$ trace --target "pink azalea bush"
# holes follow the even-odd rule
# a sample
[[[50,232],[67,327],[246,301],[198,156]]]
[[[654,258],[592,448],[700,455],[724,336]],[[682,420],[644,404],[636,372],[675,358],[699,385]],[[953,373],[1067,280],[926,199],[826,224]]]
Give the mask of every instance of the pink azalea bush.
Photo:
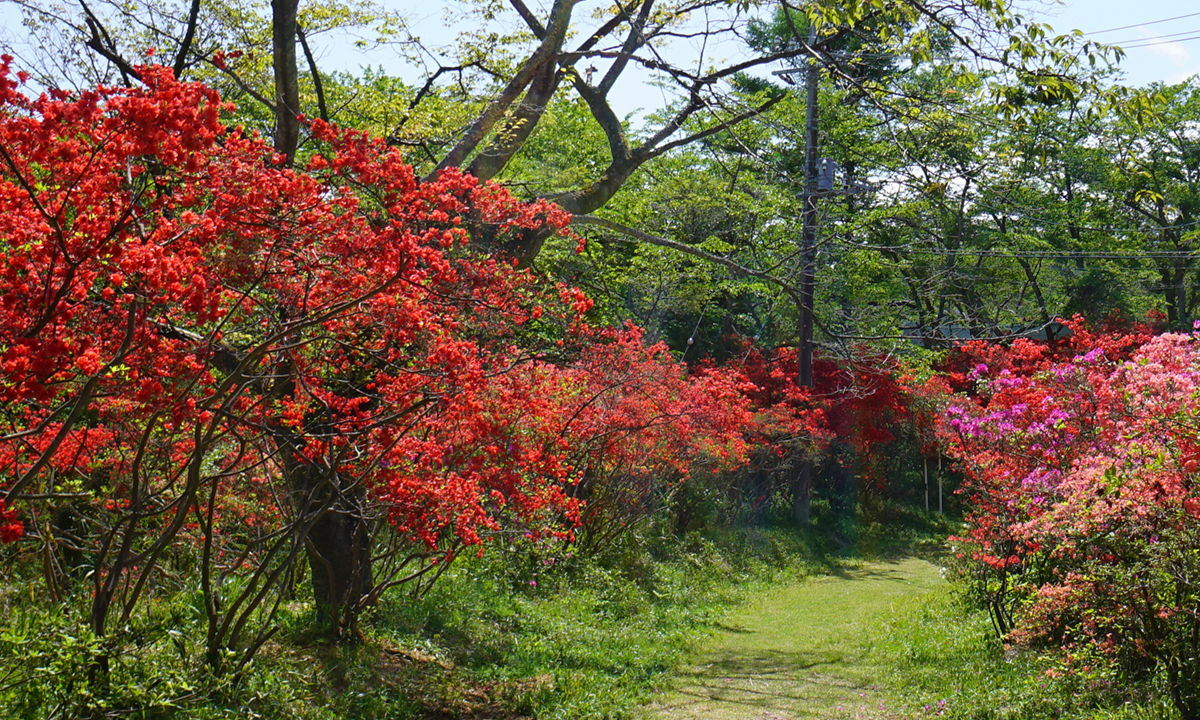
[[[960,576],[974,598],[988,609],[996,629],[1006,642],[1027,647],[1062,649],[1070,669],[1073,658],[1103,656],[1126,683],[1162,676],[1183,719],[1200,718],[1200,490],[1195,483],[1200,466],[1200,356],[1195,335],[1134,336],[1094,335],[1080,329],[1071,347],[1055,349],[1029,342],[993,351],[992,363],[977,362],[968,373],[972,387],[948,396],[940,430],[949,451],[961,465],[968,508],[966,533],[959,539]]]

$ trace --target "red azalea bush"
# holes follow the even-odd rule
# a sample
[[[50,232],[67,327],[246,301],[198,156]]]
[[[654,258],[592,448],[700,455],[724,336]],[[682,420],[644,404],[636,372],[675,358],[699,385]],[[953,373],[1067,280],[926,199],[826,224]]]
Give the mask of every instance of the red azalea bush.
[[[853,347],[845,357],[817,356],[814,362],[814,387],[810,389],[797,385],[798,365],[795,348],[779,348],[769,353],[747,346],[726,367],[743,375],[752,387],[747,391],[755,409],[755,421],[747,426],[755,460],[751,475],[776,474],[775,485],[790,483],[796,471],[794,460],[801,458],[821,458],[833,450],[841,453],[860,480],[857,501],[871,507],[890,491],[889,466],[886,447],[907,431],[911,422],[909,389],[900,380],[898,364],[863,347]],[[765,488],[755,487],[759,501],[767,498]],[[767,472],[774,463],[775,473]]]
[[[130,624],[148,594],[174,587],[197,591],[206,629],[199,644],[213,669],[242,667],[275,629],[272,620],[301,561],[305,561],[318,615],[334,632],[352,627],[360,609],[390,585],[428,583],[465,546],[479,546],[495,533],[570,536],[582,524],[645,502],[648,484],[680,480],[695,463],[724,468],[743,461],[741,426],[748,413],[741,380],[715,371],[692,377],[660,346],[646,349],[636,331],[595,332],[582,321],[591,301],[578,292],[471,250],[472,228],[486,226],[490,238],[546,226],[562,230],[569,218],[552,205],[519,203],[501,189],[450,169],[431,182],[419,181],[397,152],[354,132],[315,122],[308,126],[312,155],[302,169],[283,168],[260,138],[220,124],[226,107],[211,88],[177,82],[165,68],[140,68],[148,86],[24,97],[5,60],[0,69],[0,434],[0,539],[39,553],[52,598],[88,597],[87,624],[97,637]],[[101,656],[94,668],[107,673],[109,656]]]
[[[404,579],[495,525],[497,504],[524,523],[557,525],[572,506],[549,457],[484,472],[462,455],[491,439],[476,418],[489,412],[487,386],[522,359],[510,347],[524,327],[545,313],[569,336],[586,306],[576,292],[547,286],[525,271],[467,253],[465,216],[505,233],[547,224],[562,228],[568,218],[550,205],[520,205],[502,191],[453,170],[421,183],[399,156],[362,136],[314,122],[309,134],[321,150],[302,171],[276,166],[264,142],[219,124],[225,107],[212,89],[176,82],[166,69],[147,67],[147,89],[100,88],[75,98],[59,92],[28,100],[6,72],[0,82],[0,235],[7,240],[0,263],[0,395],[6,408],[0,454],[8,502],[21,504],[32,540],[91,552],[92,629],[101,636],[115,602],[124,618],[163,562],[190,544],[215,571],[201,580],[211,613],[210,661],[224,645],[239,646],[246,613],[277,585],[297,556],[307,556],[317,605],[338,626],[386,583]],[[372,523],[383,513],[423,548],[393,552],[375,569]],[[258,568],[236,598],[222,598],[217,578],[240,565]],[[66,554],[52,552],[51,587],[65,586],[75,572]]]
[[[860,502],[869,509],[877,506],[890,490],[889,459],[887,449],[912,422],[907,391],[899,379],[899,366],[892,358],[880,355],[863,348],[853,348],[853,354],[835,361],[830,358],[818,358],[814,363],[814,382],[816,394],[823,402],[831,433],[850,450],[853,460],[855,473],[859,479]]]
[[[794,348],[780,348],[770,351],[747,345],[725,367],[727,371],[739,373],[747,384],[747,395],[757,413],[754,424],[750,426],[751,435],[757,442],[778,447],[779,451],[788,448],[811,454],[819,453],[832,439],[826,407],[813,389],[803,387],[798,384],[797,354]],[[705,365],[705,371],[711,371],[711,366]]]
[[[578,363],[565,367],[534,368],[542,375],[534,392],[542,396],[540,402],[553,404],[556,422],[547,429],[566,452],[578,479],[570,494],[581,502],[580,523],[582,550],[595,551],[612,544],[637,522],[664,508],[680,485],[695,472],[722,473],[742,465],[747,459],[746,427],[752,420],[751,402],[744,394],[750,387],[739,374],[712,367],[690,375],[662,343],[646,347],[640,330],[631,328],[598,332]]]
[[[965,476],[968,534],[961,538],[964,577],[976,598],[989,609],[998,632],[1010,642],[1063,648],[1068,653],[1094,652],[1108,657],[1134,681],[1140,673],[1161,672],[1183,717],[1194,718],[1200,710],[1200,582],[1199,490],[1195,482],[1200,361],[1195,338],[1182,335],[1096,334],[1077,324],[1069,345],[1053,349],[1020,340],[1008,348],[986,348],[989,363],[980,361],[957,384],[968,389],[949,398],[943,429]],[[967,350],[982,359],[981,347]]]
[[[6,509],[6,501],[0,498],[0,520],[3,524],[0,527],[0,542],[5,543],[10,543],[15,542],[22,536],[24,529],[23,523],[17,519],[17,513],[13,510]]]

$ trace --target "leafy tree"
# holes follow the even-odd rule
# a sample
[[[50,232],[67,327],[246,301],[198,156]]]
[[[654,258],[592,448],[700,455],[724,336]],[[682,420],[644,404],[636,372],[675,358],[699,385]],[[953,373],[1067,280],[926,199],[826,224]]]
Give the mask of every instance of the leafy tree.
[[[1159,110],[1150,116],[1140,116],[1135,110],[1120,115],[1111,133],[1115,159],[1107,183],[1113,204],[1125,210],[1124,219],[1129,228],[1143,238],[1140,249],[1157,281],[1153,286],[1160,297],[1171,327],[1178,329],[1188,328],[1200,300],[1195,290],[1196,278],[1195,242],[1200,215],[1200,146],[1192,135],[1192,126],[1200,117],[1200,87],[1194,79],[1174,86],[1151,88],[1160,101]]]
[[[660,346],[644,347],[639,332],[594,331],[585,319],[593,303],[581,292],[471,251],[473,232],[499,237],[550,222],[563,229],[567,217],[552,206],[521,204],[502,189],[451,169],[421,183],[396,150],[317,120],[306,127],[320,147],[301,170],[279,166],[262,140],[219,123],[226,107],[212,88],[177,81],[166,67],[138,66],[147,87],[25,97],[4,65],[0,70],[1,284],[0,466],[5,474],[0,540],[38,548],[54,600],[87,597],[87,627],[99,643],[90,677],[101,684],[134,621],[154,623],[146,593],[163,585],[196,589],[205,619],[204,660],[215,674],[239,672],[277,628],[274,619],[305,559],[317,618],[327,632],[353,636],[360,611],[393,584],[425,590],[458,553],[497,534],[570,537],[578,527],[597,546],[631,509],[650,508],[694,467],[731,468],[744,461],[750,406],[742,377],[713,370],[692,377]]]
[[[713,46],[740,33],[750,6],[708,2],[680,7],[649,0],[611,6],[589,18],[582,17],[573,1],[560,0],[537,12],[515,0],[507,10],[492,4],[463,4],[459,10],[464,30],[450,59],[440,60],[419,92],[402,94],[415,114],[426,101],[472,108],[473,118],[453,137],[438,132],[423,138],[405,137],[439,168],[460,167],[483,180],[499,178],[544,120],[553,100],[571,90],[587,106],[591,124],[603,134],[608,148],[603,162],[575,186],[545,194],[569,212],[584,215],[605,206],[644,163],[761,115],[781,101],[782,93],[736,96],[729,81],[772,63],[849,46],[865,31],[890,50],[920,64],[949,42],[1023,76],[1035,78],[1044,95],[1075,92],[1068,67],[1081,61],[1073,55],[1074,35],[1045,43],[1045,27],[1030,24],[1003,2],[976,0],[964,5],[916,0],[884,5],[872,2],[785,4],[785,21],[804,12],[825,28],[812,51],[800,43],[766,43],[760,55],[708,69],[709,58],[700,58],[695,69],[672,61],[671,45],[697,35]],[[129,59],[149,44],[170,58],[176,73],[215,66],[274,116],[275,148],[288,159],[295,154],[300,135],[295,114],[333,118],[322,86],[330,79],[318,70],[306,37],[330,27],[371,27],[385,40],[405,38],[397,20],[371,6],[331,4],[300,7],[298,0],[273,2],[270,20],[219,5],[192,4],[187,13],[173,13],[154,3],[84,6],[83,15],[51,6],[28,5],[32,25],[58,31],[64,27],[127,78],[136,74]],[[657,120],[634,137],[613,111],[610,98],[621,79],[637,66],[657,76],[672,99]],[[548,235],[539,231],[516,235],[502,248],[526,262],[536,257]],[[855,72],[850,76],[864,95],[882,91],[871,72]],[[518,21],[522,29],[516,33],[491,30],[492,22]],[[1104,50],[1085,42],[1083,52],[1093,59]],[[299,71],[298,40],[309,73]],[[1001,38],[997,52],[988,51],[990,39]],[[303,82],[310,83],[312,95],[302,98]]]

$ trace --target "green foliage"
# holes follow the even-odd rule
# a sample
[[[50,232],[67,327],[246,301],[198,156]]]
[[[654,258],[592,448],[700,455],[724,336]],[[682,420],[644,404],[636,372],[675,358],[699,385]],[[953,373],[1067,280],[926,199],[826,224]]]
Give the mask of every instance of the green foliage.
[[[424,599],[391,601],[381,608],[377,631],[388,643],[421,647],[446,661],[442,682],[492,688],[509,694],[513,709],[543,718],[590,718],[629,717],[636,705],[646,701],[684,659],[694,640],[708,631],[731,604],[757,583],[805,567],[803,548],[785,533],[746,531],[709,539],[694,533],[680,540],[658,536],[614,550],[605,557],[586,561],[570,556],[568,547],[542,544],[533,552],[519,552],[515,546],[506,553],[462,560]]]
[[[767,582],[820,568],[812,541],[789,531],[748,529],[677,538],[646,527],[602,557],[585,560],[574,555],[571,546],[554,542],[519,544],[478,557],[461,557],[431,592],[420,598],[388,595],[365,624],[365,638],[357,645],[332,645],[308,625],[309,604],[289,602],[281,613],[280,630],[238,675],[214,679],[198,666],[192,650],[203,643],[204,630],[195,592],[160,593],[152,600],[157,626],[128,626],[101,640],[78,634],[72,615],[87,605],[36,609],[12,583],[3,598],[6,610],[0,625],[0,716],[25,719],[126,716],[149,718],[299,718],[305,720],[344,718],[419,718],[445,714],[468,717],[629,718],[687,657],[695,641],[711,630],[727,609]],[[92,682],[96,663],[110,663],[108,683]]]
[[[532,197],[546,197],[585,185],[597,176],[609,161],[606,155],[608,148],[604,134],[581,99],[556,96],[546,109],[529,138],[498,179],[517,194]]]
[[[6,610],[0,631],[0,716],[23,719],[135,717],[142,718],[207,718],[284,717],[305,689],[294,682],[279,682],[295,669],[277,665],[277,645],[237,674],[216,678],[195,656],[195,648],[203,646],[205,630],[194,592],[156,598],[151,619],[140,619],[97,639],[76,618],[87,607],[78,596],[60,605],[40,607],[26,601],[23,594],[9,594],[5,599]]]
[[[909,704],[923,709],[917,717],[940,716],[970,720],[1172,720],[1179,716],[1171,707],[1160,678],[1137,684],[1128,684],[1099,658],[1078,654],[1070,658],[1011,650],[997,641],[987,614],[963,603],[951,588],[913,603],[882,624],[874,635],[872,650],[889,670],[888,680],[907,689]],[[1063,672],[1072,663],[1075,671]]]

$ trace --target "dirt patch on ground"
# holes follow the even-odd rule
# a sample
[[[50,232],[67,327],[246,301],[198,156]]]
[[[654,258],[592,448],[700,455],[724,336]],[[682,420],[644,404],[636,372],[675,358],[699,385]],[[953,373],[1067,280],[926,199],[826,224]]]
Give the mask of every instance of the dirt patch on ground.
[[[553,691],[555,682],[552,675],[543,675],[513,681],[497,682],[479,682],[468,679],[467,674],[448,661],[418,650],[389,645],[383,645],[380,660],[375,669],[380,682],[392,685],[420,704],[424,711],[423,716],[436,720],[529,720],[529,716],[516,712],[512,708],[521,706],[521,698],[533,694]]]

